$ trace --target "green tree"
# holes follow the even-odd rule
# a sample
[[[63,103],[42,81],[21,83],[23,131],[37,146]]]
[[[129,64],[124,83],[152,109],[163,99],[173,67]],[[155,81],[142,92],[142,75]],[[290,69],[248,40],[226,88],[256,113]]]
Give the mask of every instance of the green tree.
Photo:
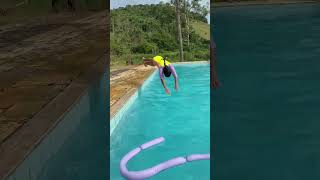
[[[176,14],[176,18],[177,30],[178,36],[179,46],[180,60],[181,62],[184,61],[183,48],[183,42],[181,28],[181,19],[180,21],[181,14],[180,9],[181,7],[180,0],[175,0]]]
[[[135,60],[137,57],[142,56],[135,62],[139,62],[141,57],[159,53],[163,54],[163,56],[167,56],[172,60],[178,59],[181,60],[179,57],[181,54],[183,62],[187,56],[188,60],[203,59],[209,59],[208,42],[195,33],[191,25],[187,25],[185,14],[192,21],[201,21],[205,22],[206,20],[200,18],[201,15],[191,11],[190,4],[188,9],[184,9],[184,1],[181,0],[182,4],[180,4],[180,22],[181,38],[179,39],[179,33],[177,24],[177,9],[175,4],[165,3],[154,5],[135,5],[111,10],[111,22],[110,37],[111,47],[110,52],[112,57],[111,60],[115,63],[115,61],[121,61],[131,59]],[[194,50],[194,54],[190,52]],[[180,44],[180,39],[183,40]],[[204,57],[205,54],[208,57]]]
[[[207,16],[209,12],[209,5],[207,2],[206,5],[201,5],[201,0],[191,0],[191,8],[193,12],[194,10],[194,12],[199,14],[203,17]]]

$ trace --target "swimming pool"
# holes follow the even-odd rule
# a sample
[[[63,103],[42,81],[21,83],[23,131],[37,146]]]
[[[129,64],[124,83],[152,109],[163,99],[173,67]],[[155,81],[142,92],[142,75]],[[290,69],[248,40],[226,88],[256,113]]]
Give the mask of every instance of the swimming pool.
[[[135,100],[126,111],[118,113],[123,113],[119,122],[110,138],[110,174],[111,180],[122,180],[119,169],[119,164],[122,157],[131,150],[144,143],[155,138],[162,136],[166,138],[165,142],[141,153],[128,162],[128,170],[141,170],[177,156],[185,156],[194,153],[210,153],[210,94],[209,79],[210,75],[209,68],[209,64],[205,63],[188,64],[174,65],[179,76],[179,81],[180,87],[179,92],[174,92],[174,86],[173,77],[165,80],[172,93],[170,97],[166,95],[159,79],[156,71],[138,92]],[[199,161],[193,162],[167,170],[151,178],[155,180],[172,179],[180,179],[189,180],[198,179],[205,180],[210,179],[210,161]]]
[[[214,149],[214,179],[224,180],[291,179],[320,179],[320,130],[319,112],[320,92],[319,76],[320,72],[320,4],[296,4],[295,5],[251,6],[220,8],[214,9],[214,18],[215,30],[214,35],[217,46],[217,69],[219,79],[222,85],[214,94],[214,104],[215,110],[213,115]]]

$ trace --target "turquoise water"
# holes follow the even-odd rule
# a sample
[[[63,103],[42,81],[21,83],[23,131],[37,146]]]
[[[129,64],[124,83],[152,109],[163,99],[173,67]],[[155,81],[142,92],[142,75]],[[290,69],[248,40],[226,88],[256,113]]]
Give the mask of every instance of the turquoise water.
[[[155,138],[162,136],[166,138],[165,142],[148,150],[142,152],[128,163],[128,170],[141,170],[178,156],[184,156],[195,153],[210,153],[210,100],[209,77],[210,73],[208,64],[194,64],[192,65],[179,65],[175,66],[177,72],[179,76],[180,88],[178,93],[174,91],[174,81],[172,77],[166,80],[172,93],[171,96],[167,96],[160,82],[158,74],[155,74],[146,85],[143,90],[138,91],[138,96],[136,100],[121,120],[110,138],[111,143],[110,148],[110,168],[111,180],[118,180],[123,179],[119,172],[119,164],[122,157],[131,150],[144,143]],[[199,161],[190,163],[164,171],[150,179],[158,180],[171,179],[196,180],[194,179],[208,180],[210,177],[210,161]]]
[[[214,152],[214,179],[225,180],[249,180],[280,179],[285,180],[320,179],[320,115],[319,111],[320,93],[320,4],[297,4],[295,5],[267,6],[255,6],[224,8],[218,8],[214,10],[214,23],[215,27],[214,34],[217,46],[218,77],[222,85],[214,94],[213,132]]]

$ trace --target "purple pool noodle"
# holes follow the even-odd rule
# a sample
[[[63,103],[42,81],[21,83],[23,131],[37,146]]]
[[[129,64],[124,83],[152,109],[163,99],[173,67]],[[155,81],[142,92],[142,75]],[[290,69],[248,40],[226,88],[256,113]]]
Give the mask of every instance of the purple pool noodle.
[[[201,160],[205,160],[210,159],[210,154],[194,154],[187,157],[188,158],[180,157],[174,158],[170,160],[166,161],[147,169],[139,171],[128,171],[126,165],[130,159],[131,159],[143,150],[153,146],[162,142],[165,140],[162,136],[153,140],[143,144],[139,147],[131,151],[122,158],[120,164],[120,173],[121,173],[123,177],[127,178],[129,180],[141,180],[146,179],[155,175],[162,171],[175,166],[181,165],[187,162],[188,161]]]
[[[131,151],[122,158],[120,162],[120,169],[123,169],[121,168],[126,167],[126,165],[129,160],[140,152],[141,152],[141,148],[135,148],[135,149]]]
[[[187,155],[187,159],[186,157],[187,161],[191,162],[189,161],[202,160],[210,160],[210,154],[193,154],[188,156]]]
[[[135,148],[135,149],[131,151],[123,157],[120,163],[120,173],[125,177],[128,179],[132,180],[136,180],[145,179],[154,175],[158,173],[160,171],[165,169],[159,168],[161,164],[158,165],[148,169],[140,171],[128,171],[126,165],[128,161],[144,149],[146,149],[150,147],[160,143],[164,141],[165,139],[162,137],[160,137],[148,142],[141,145],[141,147]]]
[[[164,141],[165,140],[164,137],[160,137],[158,138],[157,138],[148,142],[145,143],[140,146],[143,150],[155,145],[160,143]]]
[[[151,168],[154,173],[154,175],[157,174],[162,171],[175,166],[181,165],[187,162],[187,160],[183,157],[176,157],[178,158],[174,158],[170,160],[163,162],[155,166],[154,166]]]

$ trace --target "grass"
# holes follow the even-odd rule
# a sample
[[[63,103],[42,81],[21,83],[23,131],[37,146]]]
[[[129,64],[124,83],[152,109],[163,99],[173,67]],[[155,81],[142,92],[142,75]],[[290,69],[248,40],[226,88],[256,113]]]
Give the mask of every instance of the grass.
[[[207,40],[210,40],[210,25],[206,23],[199,21],[191,21],[191,25],[197,34],[203,38]]]

